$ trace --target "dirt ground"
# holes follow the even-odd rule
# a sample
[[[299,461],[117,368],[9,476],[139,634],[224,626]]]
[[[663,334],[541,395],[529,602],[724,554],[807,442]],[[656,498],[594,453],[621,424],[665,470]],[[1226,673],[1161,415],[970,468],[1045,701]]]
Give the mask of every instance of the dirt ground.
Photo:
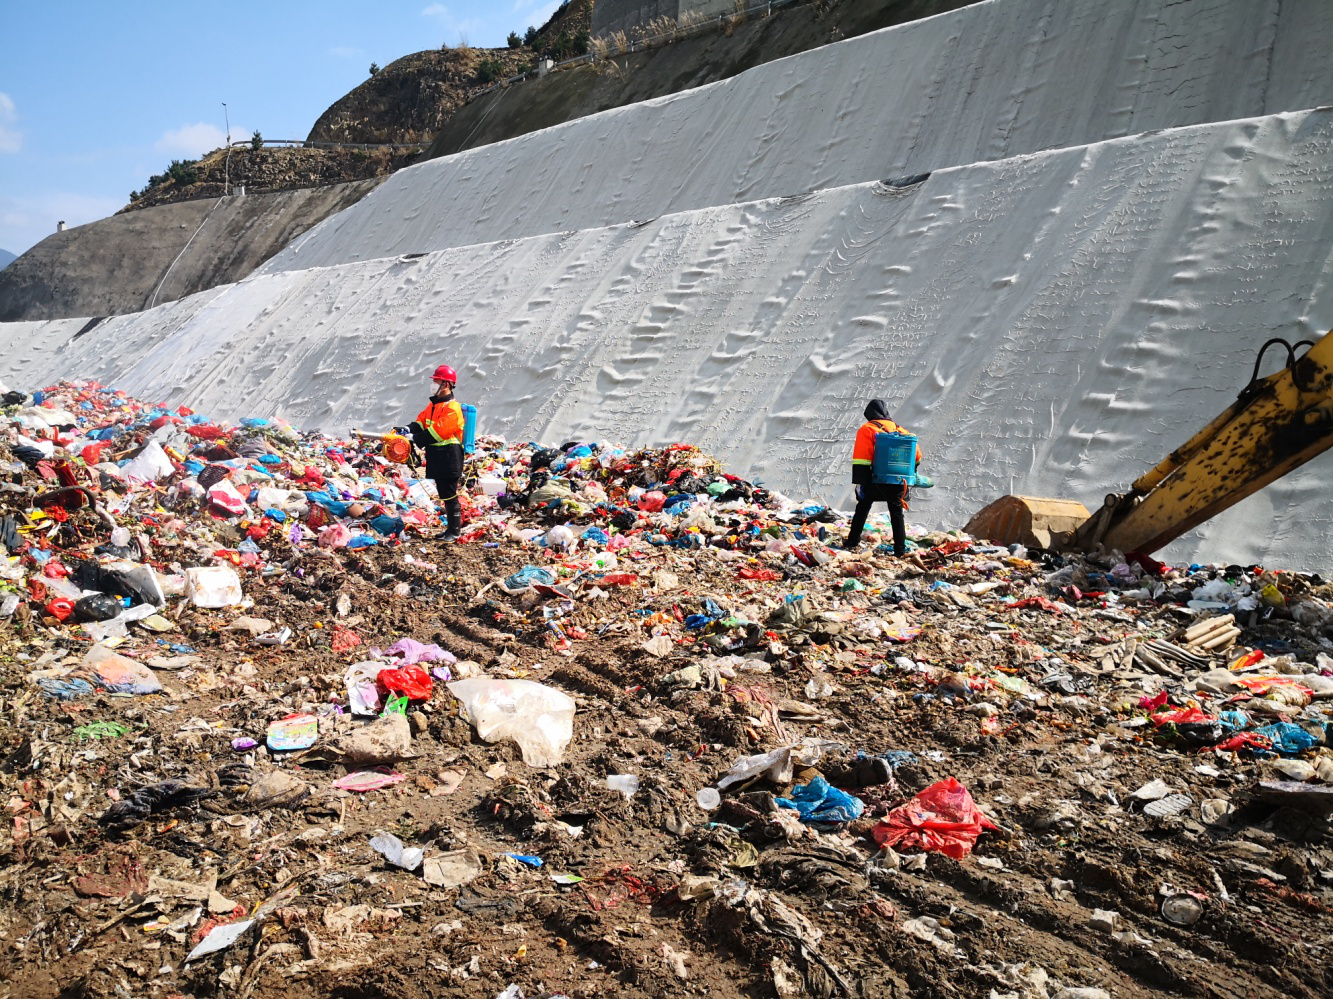
[[[1269,765],[1230,754],[1202,754],[1124,723],[1139,714],[1134,673],[1101,666],[1126,633],[1166,635],[1179,619],[1161,611],[1056,613],[941,597],[929,584],[980,580],[968,553],[904,561],[872,552],[819,567],[788,566],[781,581],[745,582],[715,553],[659,549],[633,568],[648,585],[581,593],[563,624],[571,649],[555,652],[541,607],[485,585],[545,557],[503,541],[495,547],[418,542],[357,552],[309,552],[284,577],[244,579],[254,614],[295,629],[287,646],[263,649],[223,627],[239,612],[169,609],[180,633],[160,637],[196,650],[191,669],[160,673],[166,695],[47,699],[25,677],[38,663],[80,658],[87,644],[32,620],[1,627],[0,775],[12,821],[0,844],[0,996],[481,997],[512,996],[1036,996],[1197,997],[1328,996],[1333,866],[1326,814],[1267,802],[1251,793]],[[344,766],[276,759],[262,748],[265,726],[286,713],[344,698],[343,672],[366,648],[333,653],[329,638],[346,628],[376,647],[406,636],[439,645],[486,671],[544,681],[578,698],[573,740],[561,765],[530,769],[512,743],[483,744],[441,683],[413,720],[413,757],[394,766],[407,780],[360,796],[331,788]],[[672,687],[663,676],[700,660],[701,646],[678,642],[664,659],[642,648],[653,613],[689,613],[708,594],[726,607],[776,605],[795,589],[824,594],[846,577],[867,587],[839,594],[842,609],[880,607],[907,588],[909,620],[923,632],[904,646],[863,641],[838,624],[749,635],[753,665],[721,689]],[[818,769],[844,772],[861,754],[891,754],[892,779],[867,788],[841,783],[869,806],[850,827],[787,838],[758,791],[787,792],[771,783],[727,790],[721,809],[706,813],[694,800],[740,757],[795,743],[808,735],[837,742]],[[882,854],[867,833],[880,815],[932,782],[956,776],[996,824],[960,862],[936,853]],[[368,843],[381,830],[433,852],[472,850],[481,872],[471,883],[445,889],[387,863]],[[1078,690],[1035,700],[999,700],[998,727],[960,678],[991,667],[1034,680],[1058,656]],[[97,821],[115,797],[173,778],[203,793],[116,833]],[[1153,819],[1129,795],[1158,777],[1193,801],[1181,815]],[[249,916],[264,915],[234,946],[186,965],[184,956],[216,924]],[[1172,926],[1159,912],[1165,893],[1196,892],[1202,914],[1191,927]],[[1292,622],[1271,622],[1245,639],[1311,643]],[[131,728],[122,738],[79,739],[75,727],[118,720]],[[1199,802],[1230,800],[1229,823],[1205,825]],[[690,875],[711,879],[701,898],[682,900],[676,887]],[[604,785],[610,773],[640,777],[632,800]],[[933,675],[894,662],[900,655],[944,670]],[[248,755],[230,748],[238,734],[261,741]],[[806,696],[812,679],[833,685],[827,698]],[[505,855],[540,856],[536,869]]]

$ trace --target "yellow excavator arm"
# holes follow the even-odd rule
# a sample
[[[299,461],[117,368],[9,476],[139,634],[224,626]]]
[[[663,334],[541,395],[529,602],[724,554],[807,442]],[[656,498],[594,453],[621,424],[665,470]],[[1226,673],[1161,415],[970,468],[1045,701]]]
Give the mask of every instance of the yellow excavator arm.
[[[1269,340],[1260,351],[1250,382],[1227,409],[1156,466],[1136,480],[1126,494],[1110,494],[1094,515],[1074,501],[1007,496],[979,511],[964,529],[970,534],[1003,544],[1022,543],[1068,550],[1092,550],[1100,546],[1126,552],[1151,553],[1333,446],[1333,334],[1333,330],[1315,343],[1305,341],[1292,345],[1281,339]],[[1264,353],[1275,344],[1287,350],[1287,365],[1270,376],[1257,377]],[[1295,352],[1304,345],[1310,348],[1298,358]]]

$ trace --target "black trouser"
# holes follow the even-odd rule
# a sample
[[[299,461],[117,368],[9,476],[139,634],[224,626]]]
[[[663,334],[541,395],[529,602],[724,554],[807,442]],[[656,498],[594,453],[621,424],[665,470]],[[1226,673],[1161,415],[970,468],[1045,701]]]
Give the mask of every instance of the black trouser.
[[[459,484],[463,475],[464,454],[462,444],[429,445],[426,449],[426,475],[435,482],[438,494],[446,513],[449,530],[457,533],[461,526],[461,504],[457,497]]]
[[[904,485],[890,485],[868,484],[863,486],[862,497],[856,505],[846,543],[849,547],[858,544],[872,505],[876,502],[885,502],[888,506],[892,527],[895,554],[900,556],[906,554],[906,535],[903,502],[905,490]]]

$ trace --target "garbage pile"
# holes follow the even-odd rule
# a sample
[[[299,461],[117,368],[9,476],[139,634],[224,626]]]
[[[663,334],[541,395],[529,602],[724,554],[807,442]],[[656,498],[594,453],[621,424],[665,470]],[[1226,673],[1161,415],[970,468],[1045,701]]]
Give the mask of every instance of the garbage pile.
[[[691,445],[639,450],[586,440],[549,447],[482,436],[467,463],[463,541],[445,546],[432,492],[392,441],[302,433],[274,418],[229,425],[86,382],[6,395],[0,417],[0,779],[11,820],[0,834],[3,960],[13,995],[677,995],[1143,996],[1162,993],[1324,996],[1332,898],[1333,583],[1271,567],[1166,564],[1115,552],[1086,557],[997,547],[959,533],[913,531],[910,555],[894,559],[886,522],[872,521],[860,551],[842,551],[846,516],[743,480]]]

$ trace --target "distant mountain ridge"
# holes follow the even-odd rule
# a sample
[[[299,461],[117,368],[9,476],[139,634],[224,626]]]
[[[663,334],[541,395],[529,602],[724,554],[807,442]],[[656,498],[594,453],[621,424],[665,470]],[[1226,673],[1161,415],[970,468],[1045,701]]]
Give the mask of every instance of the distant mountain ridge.
[[[10,263],[17,258],[17,255],[7,250],[0,249],[0,270],[4,269]]]

